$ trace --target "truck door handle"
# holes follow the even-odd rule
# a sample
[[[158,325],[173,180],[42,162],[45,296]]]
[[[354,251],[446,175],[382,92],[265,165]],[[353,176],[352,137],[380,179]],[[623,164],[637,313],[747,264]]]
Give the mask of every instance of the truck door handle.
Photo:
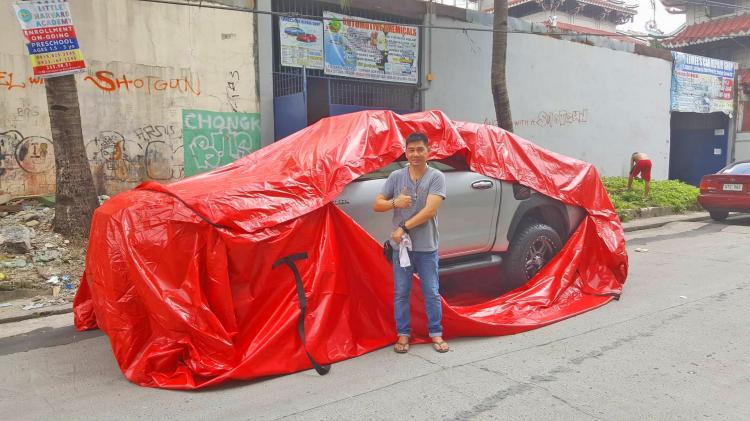
[[[493,187],[493,182],[488,180],[479,180],[481,181],[476,181],[471,184],[471,187],[475,189],[488,189],[492,187]]]

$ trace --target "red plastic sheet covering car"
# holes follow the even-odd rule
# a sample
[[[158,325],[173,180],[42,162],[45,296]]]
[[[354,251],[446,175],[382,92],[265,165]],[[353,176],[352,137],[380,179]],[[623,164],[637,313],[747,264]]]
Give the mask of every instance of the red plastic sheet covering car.
[[[433,111],[401,116],[388,111],[369,111],[328,118],[222,168],[167,185],[149,182],[114,197],[97,209],[92,224],[85,272],[74,303],[75,324],[81,330],[99,327],[108,335],[116,360],[127,379],[144,386],[180,389],[203,388],[233,379],[247,379],[306,370],[312,366],[305,349],[321,365],[352,358],[396,342],[391,268],[382,255],[382,245],[331,202],[349,182],[397,159],[403,152],[406,135],[418,130],[430,137],[432,158],[460,155],[472,170],[498,179],[517,181],[564,202],[584,207],[588,214],[557,256],[524,286],[486,302],[455,308],[443,301],[445,337],[507,335],[537,328],[601,306],[620,295],[628,271],[622,226],[593,165],[547,151],[495,126],[450,121],[442,112]],[[419,293],[412,296],[412,327],[415,335],[426,335],[426,319]],[[302,313],[293,270],[298,270],[308,308]],[[306,258],[275,265],[281,258],[306,253]],[[300,313],[304,321],[304,342],[297,328]]]

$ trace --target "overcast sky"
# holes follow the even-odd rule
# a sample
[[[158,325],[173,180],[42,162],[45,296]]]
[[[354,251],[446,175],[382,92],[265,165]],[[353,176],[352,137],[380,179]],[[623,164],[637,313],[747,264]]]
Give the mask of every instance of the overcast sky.
[[[685,22],[685,14],[668,14],[659,0],[655,0],[656,12],[656,19],[657,27],[667,35],[672,32]],[[645,23],[654,18],[654,12],[650,0],[636,0],[639,4],[638,13],[634,18],[634,22],[619,26],[618,29],[627,29],[641,32],[645,32]],[[635,0],[626,0],[626,3],[631,3]]]

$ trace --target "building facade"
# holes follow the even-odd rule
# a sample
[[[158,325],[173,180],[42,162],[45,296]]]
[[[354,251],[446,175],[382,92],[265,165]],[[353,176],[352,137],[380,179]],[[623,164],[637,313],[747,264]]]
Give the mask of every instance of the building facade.
[[[687,22],[669,38],[664,41],[662,45],[675,50],[697,55],[736,62],[738,66],[736,85],[737,102],[733,116],[727,116],[726,126],[730,132],[730,152],[728,160],[750,159],[750,1],[738,0],[718,0],[703,4],[681,0],[660,0],[670,12],[684,14]],[[716,125],[720,116],[714,116],[712,125]]]
[[[84,140],[98,194],[113,194],[133,187],[146,180],[168,182],[220,166],[259,148],[261,132],[256,77],[254,16],[247,12],[127,0],[70,0],[70,8],[81,49],[88,66],[85,72],[76,75]],[[48,115],[44,79],[34,77],[19,24],[9,1],[0,10],[0,27],[5,29],[0,49],[0,195],[17,196],[55,193],[54,149]]]

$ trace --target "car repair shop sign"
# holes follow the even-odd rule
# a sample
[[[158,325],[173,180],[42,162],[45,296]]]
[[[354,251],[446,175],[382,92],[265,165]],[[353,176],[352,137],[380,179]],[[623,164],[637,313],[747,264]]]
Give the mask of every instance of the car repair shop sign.
[[[283,17],[279,18],[281,62],[282,66],[299,67],[304,67],[314,69],[323,69],[323,24],[320,20],[315,20],[292,17]]]
[[[76,36],[67,0],[39,0],[35,1],[17,1],[14,5],[15,13],[23,31],[35,76],[50,77],[66,75],[83,71],[86,66]]]
[[[418,75],[418,27],[370,20],[324,11],[324,32],[325,74],[403,83],[417,83]]]
[[[677,52],[672,52],[673,58],[673,66],[671,96],[671,110],[681,112],[709,113],[716,112],[723,112],[729,114],[733,112],[733,93],[735,76],[737,64],[733,62]]]

